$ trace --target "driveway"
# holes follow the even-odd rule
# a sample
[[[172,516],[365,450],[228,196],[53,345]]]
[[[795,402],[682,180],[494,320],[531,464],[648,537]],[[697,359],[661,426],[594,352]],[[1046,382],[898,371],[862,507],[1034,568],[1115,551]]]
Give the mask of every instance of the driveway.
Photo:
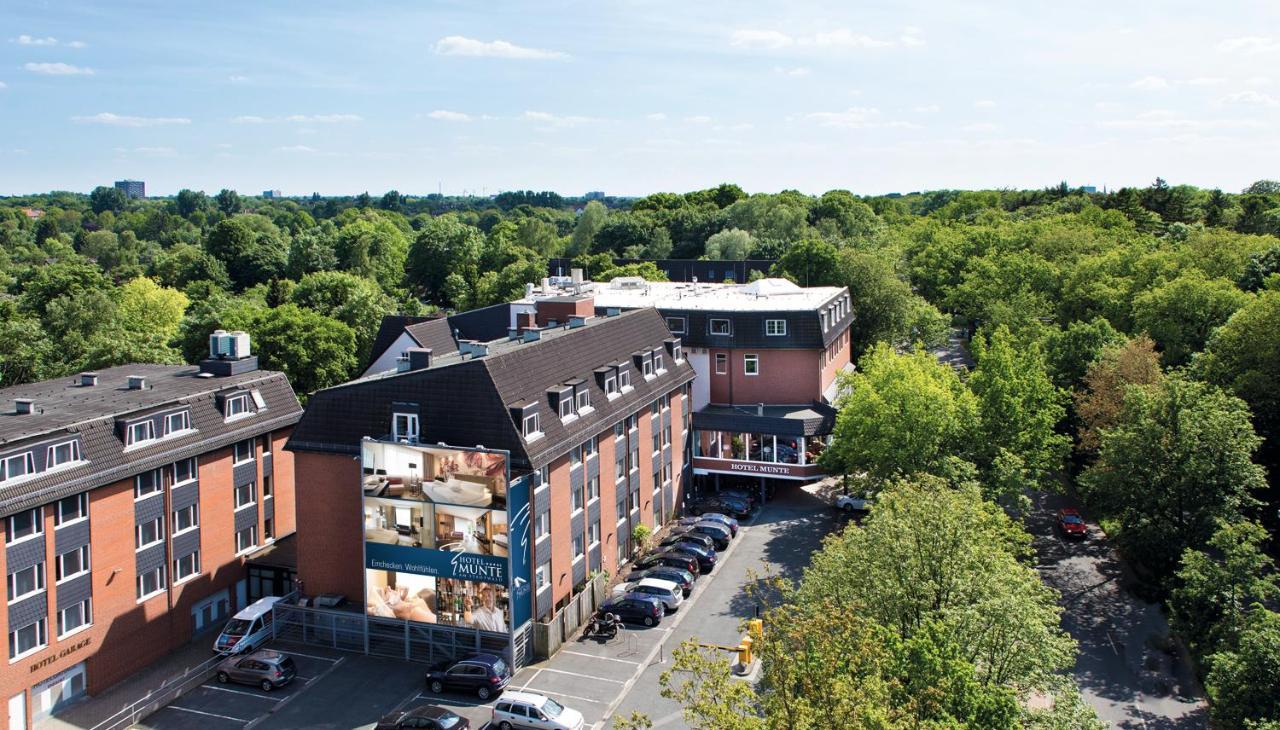
[[[1090,536],[1084,541],[1065,542],[1055,528],[1056,509],[1076,504],[1066,495],[1040,493],[1033,495],[1034,508],[1025,525],[1032,534],[1043,580],[1062,594],[1062,626],[1080,644],[1074,674],[1085,698],[1111,727],[1188,730],[1208,727],[1207,709],[1193,671],[1183,655],[1172,648],[1167,622],[1158,604],[1145,601],[1127,590],[1124,569],[1096,523],[1090,523]]]

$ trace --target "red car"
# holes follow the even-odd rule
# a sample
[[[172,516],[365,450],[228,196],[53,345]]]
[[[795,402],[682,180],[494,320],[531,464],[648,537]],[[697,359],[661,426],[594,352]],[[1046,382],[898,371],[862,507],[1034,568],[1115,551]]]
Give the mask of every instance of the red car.
[[[1088,533],[1088,529],[1084,520],[1076,509],[1072,508],[1063,508],[1058,511],[1057,516],[1057,525],[1065,537],[1082,539],[1086,537]]]

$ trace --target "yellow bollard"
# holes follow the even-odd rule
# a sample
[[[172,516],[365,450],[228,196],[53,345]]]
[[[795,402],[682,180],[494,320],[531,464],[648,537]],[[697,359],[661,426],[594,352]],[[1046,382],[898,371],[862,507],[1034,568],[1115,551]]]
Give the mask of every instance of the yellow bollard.
[[[743,667],[749,667],[752,661],[752,653],[751,649],[753,642],[752,636],[744,636],[738,648],[738,658],[739,664]]]
[[[748,634],[757,641],[761,640],[763,635],[763,624],[762,620],[757,618],[748,620]]]

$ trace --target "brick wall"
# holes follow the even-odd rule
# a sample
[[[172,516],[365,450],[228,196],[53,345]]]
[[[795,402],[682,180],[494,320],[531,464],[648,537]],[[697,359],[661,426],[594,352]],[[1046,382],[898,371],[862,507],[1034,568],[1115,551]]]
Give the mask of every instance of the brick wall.
[[[363,571],[359,558],[363,553],[362,496],[360,460],[351,456],[298,451],[293,457],[297,499],[295,508],[297,524],[304,526],[297,534],[298,571],[306,593],[312,595],[329,592],[342,593],[354,602],[363,602]]]

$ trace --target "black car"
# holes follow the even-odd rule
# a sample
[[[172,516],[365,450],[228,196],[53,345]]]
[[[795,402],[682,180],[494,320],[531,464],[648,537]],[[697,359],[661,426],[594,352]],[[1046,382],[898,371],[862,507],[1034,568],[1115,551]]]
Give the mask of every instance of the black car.
[[[707,521],[716,522],[723,525],[729,529],[732,537],[736,537],[739,528],[739,524],[738,520],[725,514],[711,512],[696,516],[690,516],[682,517],[678,522],[679,525],[684,526],[692,525],[698,522]]]
[[[672,528],[671,533],[658,544],[663,547],[672,546],[683,543],[688,543],[711,549],[715,548],[714,540],[710,537],[697,532],[688,530],[680,527]]]
[[[726,499],[735,500],[746,503],[753,509],[760,501],[761,496],[759,492],[754,490],[736,489],[730,489],[720,490],[716,495]]]
[[[667,548],[667,552],[679,555],[689,555],[696,559],[700,573],[705,574],[710,572],[714,567],[716,563],[716,557],[715,550],[711,548],[707,548],[689,543],[678,543]]]
[[[635,570],[625,577],[625,582],[635,582],[647,578],[655,578],[674,582],[681,586],[683,595],[686,599],[690,595],[696,576],[686,570],[663,565],[641,570]]]
[[[686,535],[692,536],[696,535],[706,538],[716,550],[722,550],[727,548],[731,540],[732,534],[729,528],[719,522],[707,521],[701,521],[676,529],[684,529]]]
[[[746,502],[718,496],[708,496],[695,499],[688,503],[687,511],[694,515],[700,515],[711,512],[730,514],[736,517],[743,518],[751,514],[750,506]]]
[[[429,671],[426,678],[426,685],[433,692],[438,694],[447,690],[474,693],[483,701],[501,692],[511,680],[512,675],[510,667],[503,658],[490,654],[477,654],[456,662],[442,662]]]
[[[699,564],[695,557],[687,553],[678,553],[670,551],[661,551],[644,556],[638,559],[634,565],[636,569],[646,569],[659,566],[664,566],[682,569],[696,576],[700,574]]]
[[[655,626],[660,623],[665,614],[665,605],[656,598],[644,597],[634,594],[627,594],[622,596],[613,596],[602,603],[596,615],[599,616],[608,613],[616,614],[623,622],[640,623],[647,627]]]
[[[392,712],[379,720],[374,730],[399,730],[412,728],[430,730],[469,730],[470,724],[468,720],[442,707],[431,705],[424,705],[405,711]]]

